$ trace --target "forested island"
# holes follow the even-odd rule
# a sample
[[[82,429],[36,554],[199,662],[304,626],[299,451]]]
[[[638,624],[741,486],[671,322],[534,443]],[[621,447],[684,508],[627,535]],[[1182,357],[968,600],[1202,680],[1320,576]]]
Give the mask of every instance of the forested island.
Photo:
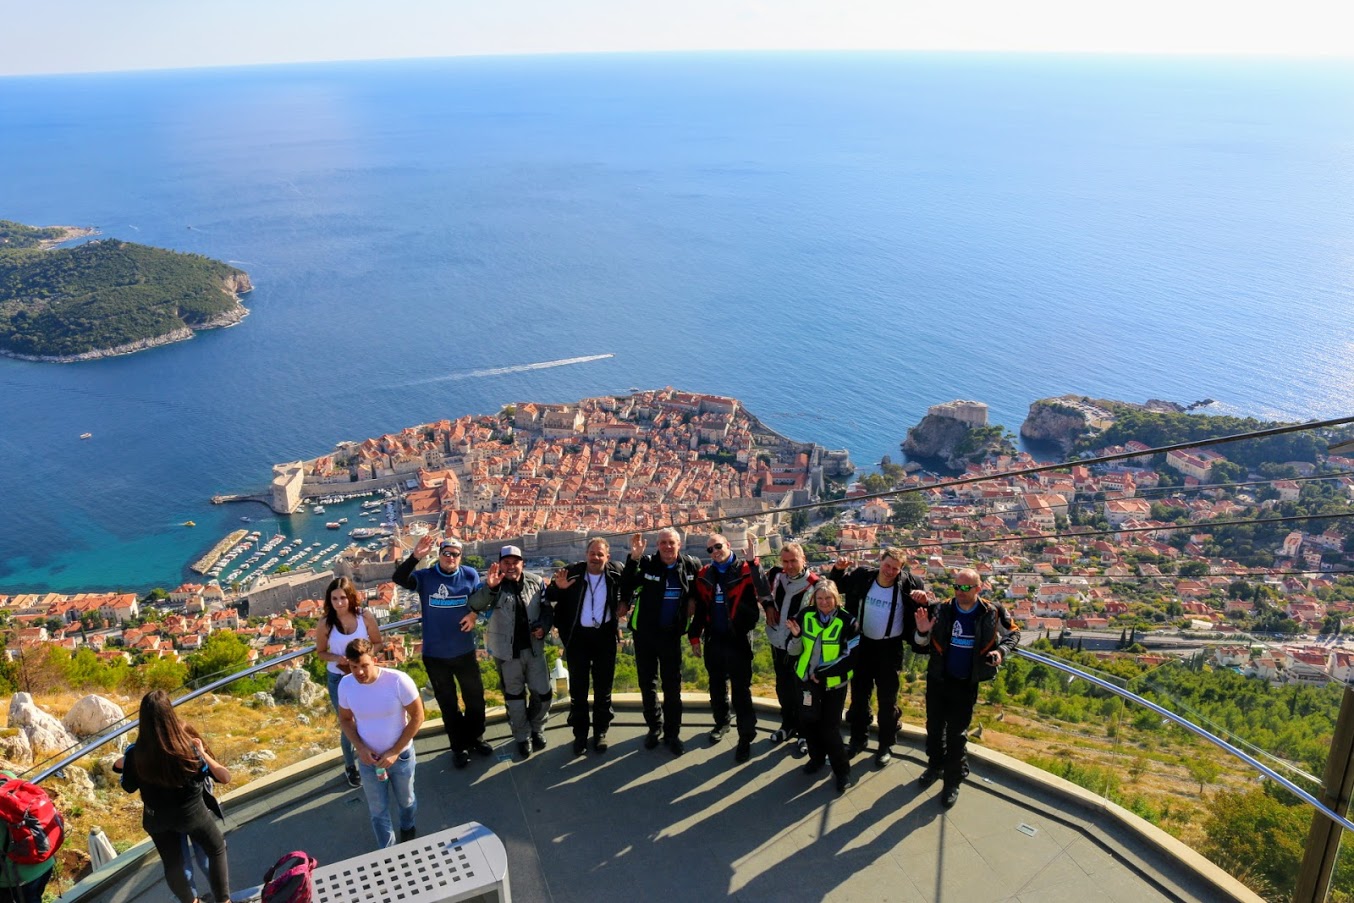
[[[112,239],[97,240],[69,248],[54,248],[56,244],[93,234],[93,230],[64,227],[35,228],[0,219],[0,354],[31,360],[67,362],[124,354],[190,338],[195,330],[230,326],[248,315],[238,296],[253,289],[247,273],[201,255],[181,253]]]

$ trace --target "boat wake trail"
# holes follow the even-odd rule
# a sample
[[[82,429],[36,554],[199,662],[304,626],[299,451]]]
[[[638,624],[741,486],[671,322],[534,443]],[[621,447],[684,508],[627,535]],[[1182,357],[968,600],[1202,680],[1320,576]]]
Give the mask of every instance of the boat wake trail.
[[[439,376],[399,383],[385,388],[397,388],[476,378],[497,376],[593,362],[615,357],[614,353],[607,353],[500,367],[457,372]]]

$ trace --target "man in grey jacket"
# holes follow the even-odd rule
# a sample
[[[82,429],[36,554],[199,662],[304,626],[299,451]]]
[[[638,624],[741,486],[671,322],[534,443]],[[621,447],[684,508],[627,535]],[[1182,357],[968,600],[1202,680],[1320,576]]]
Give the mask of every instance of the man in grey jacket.
[[[524,759],[547,746],[542,728],[549,714],[550,685],[544,652],[544,637],[551,627],[551,608],[544,600],[544,583],[539,577],[524,572],[522,553],[517,546],[502,546],[499,561],[491,565],[480,588],[470,597],[469,606],[473,611],[493,611],[486,629],[485,646],[497,665],[509,720],[518,752]]]

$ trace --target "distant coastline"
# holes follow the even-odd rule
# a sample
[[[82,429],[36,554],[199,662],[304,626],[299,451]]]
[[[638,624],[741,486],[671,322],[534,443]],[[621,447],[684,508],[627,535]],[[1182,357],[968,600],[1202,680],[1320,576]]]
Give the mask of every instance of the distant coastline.
[[[38,246],[44,250],[49,250],[71,241],[100,234],[98,228],[60,225],[48,228],[62,230],[62,236],[55,238],[40,240]]]
[[[192,339],[197,331],[218,328],[226,328],[239,324],[251,312],[240,301],[238,293],[230,292],[235,298],[236,308],[193,328],[185,327],[177,329],[158,337],[73,355],[43,356],[23,354],[0,348],[0,357],[33,362],[54,363],[77,363],[130,354],[149,349]]]

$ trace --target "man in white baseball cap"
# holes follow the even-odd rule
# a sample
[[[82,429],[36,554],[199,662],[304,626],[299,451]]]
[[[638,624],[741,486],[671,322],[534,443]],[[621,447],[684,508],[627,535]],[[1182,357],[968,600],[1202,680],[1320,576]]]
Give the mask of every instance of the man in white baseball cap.
[[[496,616],[490,619],[485,634],[485,647],[497,663],[508,716],[519,755],[524,759],[547,746],[542,729],[549,713],[550,685],[544,652],[544,638],[552,625],[552,608],[544,599],[544,583],[538,576],[524,572],[522,551],[518,546],[506,545],[501,548],[499,560],[491,565],[480,588],[470,597],[469,606],[473,611],[493,611]]]

